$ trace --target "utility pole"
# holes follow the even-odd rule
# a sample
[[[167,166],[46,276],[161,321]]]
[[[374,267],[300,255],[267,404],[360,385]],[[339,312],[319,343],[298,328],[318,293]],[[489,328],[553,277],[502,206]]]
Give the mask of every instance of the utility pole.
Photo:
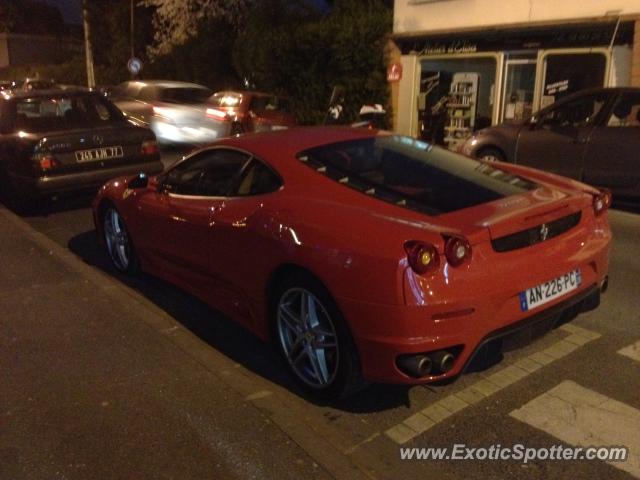
[[[85,51],[87,75],[87,84],[89,88],[95,87],[95,80],[93,60],[92,48],[90,36],[90,31],[88,7],[88,0],[83,0],[83,21],[84,29]]]
[[[130,50],[131,50],[130,54],[130,58],[133,58],[135,56],[134,53],[134,0],[131,0],[130,3]]]

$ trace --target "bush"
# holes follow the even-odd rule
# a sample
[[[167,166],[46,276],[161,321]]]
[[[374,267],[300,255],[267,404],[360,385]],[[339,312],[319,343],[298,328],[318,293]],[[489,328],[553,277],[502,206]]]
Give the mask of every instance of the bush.
[[[339,84],[345,88],[344,121],[351,121],[355,118],[361,105],[367,103],[379,103],[386,105],[388,101],[388,88],[386,80],[386,64],[383,52],[391,28],[392,16],[391,10],[378,0],[338,0],[328,14],[314,11],[303,4],[280,0],[268,0],[260,4],[249,16],[246,30],[237,38],[234,49],[234,64],[240,76],[248,79],[258,88],[288,95],[291,99],[293,108],[301,123],[310,124],[320,123],[324,118],[333,87]]]

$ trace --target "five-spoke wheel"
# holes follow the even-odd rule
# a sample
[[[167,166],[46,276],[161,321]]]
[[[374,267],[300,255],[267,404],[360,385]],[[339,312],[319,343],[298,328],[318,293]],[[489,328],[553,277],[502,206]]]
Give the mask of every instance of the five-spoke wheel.
[[[357,351],[349,329],[336,303],[326,288],[314,277],[306,272],[296,271],[280,282],[275,293],[272,313],[274,338],[288,366],[298,383],[315,395],[329,399],[343,397],[360,389],[363,385]]]
[[[321,301],[311,292],[303,288],[292,288],[283,293],[279,301],[277,312],[277,325],[279,340],[289,363],[296,375],[308,385],[314,388],[320,388],[332,382],[336,375],[340,359],[336,331],[331,318]]]
[[[114,207],[108,207],[104,213],[103,218],[103,230],[106,247],[111,260],[115,268],[122,272],[131,272],[134,265],[134,254],[131,242],[124,221],[118,212]]]

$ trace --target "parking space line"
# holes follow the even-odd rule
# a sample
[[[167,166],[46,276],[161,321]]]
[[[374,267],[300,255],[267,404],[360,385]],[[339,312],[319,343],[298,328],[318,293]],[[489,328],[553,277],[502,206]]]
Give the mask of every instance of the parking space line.
[[[385,431],[386,436],[398,444],[403,444],[411,440],[452,415],[474,404],[523,379],[543,367],[571,353],[587,343],[600,337],[600,334],[571,324],[566,324],[559,328],[570,334],[567,337],[540,351],[534,353],[517,361],[512,365],[507,366],[491,374],[483,375],[483,378],[458,392],[452,394],[424,408],[403,421]]]
[[[617,353],[628,357],[636,361],[640,362],[640,341],[635,342],[635,343],[621,349]]]
[[[567,380],[510,413],[510,416],[551,435],[562,441],[578,447],[603,446],[627,447],[628,451],[627,461],[606,462],[640,479],[640,410]]]

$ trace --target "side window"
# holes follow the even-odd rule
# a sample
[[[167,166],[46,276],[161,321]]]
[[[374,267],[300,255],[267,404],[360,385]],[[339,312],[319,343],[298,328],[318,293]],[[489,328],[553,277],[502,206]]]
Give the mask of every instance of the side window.
[[[201,195],[214,197],[221,196],[229,196],[233,186],[238,180],[245,165],[250,157],[246,154],[235,150],[219,149],[208,151],[209,155],[209,160],[206,165],[201,182]]]
[[[165,191],[176,194],[185,195],[199,195],[200,181],[206,166],[209,160],[208,152],[204,152],[188,159],[182,162],[168,172],[164,178],[162,184]]]
[[[617,100],[607,121],[606,125],[609,127],[640,127],[640,93],[625,92]]]
[[[159,94],[158,89],[153,86],[144,86],[138,93],[135,98],[142,101],[147,102],[153,101],[154,99],[158,98]]]
[[[202,152],[182,162],[168,172],[162,181],[163,189],[170,193],[181,195],[219,197],[229,196],[232,192],[232,187],[237,184],[244,167],[250,159],[248,155],[235,150],[219,149],[214,149]]]
[[[578,98],[561,105],[552,108],[548,111],[540,118],[539,125],[545,127],[579,128],[591,124],[595,119],[607,100],[606,94],[598,94]]]
[[[263,194],[273,192],[279,189],[282,183],[276,174],[268,167],[258,160],[253,159],[250,165],[246,168],[234,194],[238,196],[246,196]]]

